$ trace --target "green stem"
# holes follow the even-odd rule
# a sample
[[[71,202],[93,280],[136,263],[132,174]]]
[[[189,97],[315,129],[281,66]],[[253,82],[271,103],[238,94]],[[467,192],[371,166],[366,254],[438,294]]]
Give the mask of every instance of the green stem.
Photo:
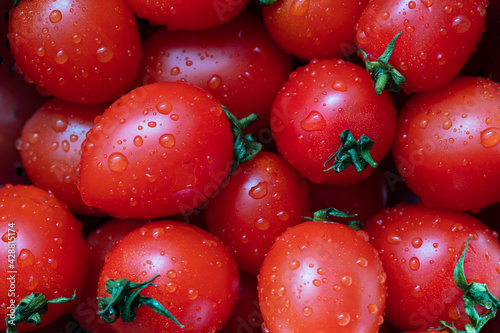
[[[383,90],[395,91],[397,92],[401,90],[401,86],[405,84],[405,77],[388,62],[395,48],[396,39],[402,34],[402,31],[395,35],[382,54],[376,61],[369,61],[366,52],[360,49],[359,51],[363,57],[366,69],[370,74],[373,80],[376,94],[382,94]]]
[[[17,332],[17,325],[20,323],[36,325],[41,325],[41,316],[48,312],[48,304],[53,303],[66,303],[74,300],[76,296],[76,290],[71,298],[67,298],[63,297],[49,300],[41,293],[32,293],[21,300],[14,310],[15,319],[12,319],[9,315],[6,319],[7,329],[6,333],[13,333]]]
[[[324,164],[324,168],[333,159],[335,159],[332,166],[324,170],[325,172],[332,170],[339,173],[352,164],[358,173],[370,165],[375,168],[379,166],[372,158],[370,154],[370,150],[374,143],[375,142],[365,135],[362,135],[358,141],[355,140],[353,134],[347,129],[340,134],[341,144],[339,150],[330,156]]]
[[[160,275],[155,275],[152,279],[141,283],[133,283],[126,279],[120,278],[116,280],[109,279],[105,285],[105,290],[111,295],[108,297],[97,297],[98,305],[102,310],[97,313],[101,315],[103,320],[108,323],[114,323],[120,316],[123,322],[133,322],[136,318],[136,310],[139,306],[144,305],[148,306],[157,313],[170,319],[176,323],[179,327],[183,328],[184,326],[180,324],[178,320],[160,303],[151,297],[143,296],[139,294],[143,289],[151,285],[157,287],[152,281]]]
[[[278,0],[257,0],[257,4],[262,7],[270,5],[276,2]]]

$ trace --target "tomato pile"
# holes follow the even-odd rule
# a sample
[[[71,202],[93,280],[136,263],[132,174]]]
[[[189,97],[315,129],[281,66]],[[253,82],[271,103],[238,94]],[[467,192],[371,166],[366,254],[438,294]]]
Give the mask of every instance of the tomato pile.
[[[486,0],[253,0],[106,0],[22,0],[1,2],[0,51],[0,155],[0,222],[1,232],[0,332],[222,332],[315,333],[346,332],[500,332],[500,322],[496,313],[500,305],[500,73],[499,49],[500,3]]]

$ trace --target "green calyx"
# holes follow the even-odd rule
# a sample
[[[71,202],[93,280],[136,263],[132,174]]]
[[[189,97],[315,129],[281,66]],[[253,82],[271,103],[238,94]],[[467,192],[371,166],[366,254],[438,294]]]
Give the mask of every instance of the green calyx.
[[[226,107],[222,106],[223,109],[230,123],[232,134],[233,132],[233,143],[234,147],[233,152],[233,162],[230,173],[232,174],[239,164],[250,160],[262,150],[262,144],[256,141],[251,134],[245,134],[244,131],[247,127],[256,122],[259,118],[256,113],[252,113],[247,117],[240,120],[236,118],[233,114],[228,111]]]
[[[20,0],[15,0],[13,1],[14,7],[17,7],[18,3],[19,5]]]
[[[500,306],[500,302],[495,296],[491,294],[486,284],[474,282],[468,283],[464,271],[464,259],[471,239],[469,238],[466,243],[465,248],[454,269],[454,278],[456,286],[463,292],[464,305],[466,313],[470,320],[471,324],[466,324],[463,331],[458,330],[452,323],[450,324],[443,321],[439,321],[442,325],[438,330],[444,330],[453,333],[478,333],[487,321],[495,317],[497,310]],[[475,308],[475,305],[480,305],[485,309],[485,313],[483,315],[479,315]]]
[[[374,143],[375,142],[365,135],[362,135],[358,141],[355,140],[353,135],[350,130],[345,130],[340,134],[341,146],[334,154],[332,154],[324,164],[325,172],[332,170],[339,173],[352,164],[358,173],[370,165],[375,168],[379,166],[372,158],[370,154],[370,150]],[[327,164],[331,162],[334,158],[333,166],[326,168]]]
[[[401,86],[405,84],[405,77],[388,62],[395,48],[396,39],[402,34],[402,31],[395,35],[381,56],[375,61],[369,61],[366,52],[360,49],[359,51],[363,57],[366,69],[370,74],[374,82],[375,92],[380,95],[385,90],[398,92],[401,90]]]
[[[262,7],[270,5],[276,2],[278,0],[257,0],[257,4]]]
[[[41,293],[32,293],[21,300],[14,310],[14,318],[8,316],[6,319],[7,333],[13,333],[17,332],[17,325],[20,323],[36,325],[41,325],[41,316],[48,312],[48,304],[53,303],[66,303],[74,300],[76,296],[76,290],[71,298],[67,298],[63,297],[49,300]]]
[[[335,223],[334,219],[339,218],[343,218],[356,217],[358,214],[349,214],[339,210],[333,207],[322,209],[314,212],[313,217],[303,217],[305,220],[319,222],[330,222]],[[358,221],[351,221],[346,225],[357,231],[361,230],[360,226],[365,225]]]
[[[152,281],[160,275],[155,275],[152,279],[141,283],[133,283],[126,279],[120,278],[116,280],[109,279],[105,284],[105,290],[111,295],[108,297],[97,297],[98,305],[101,309],[98,313],[106,323],[114,323],[120,316],[123,322],[133,322],[136,318],[136,310],[139,306],[144,305],[148,306],[157,313],[170,319],[176,323],[179,327],[183,328],[184,326],[180,324],[176,318],[160,303],[151,297],[143,296],[139,294],[143,289],[151,285],[157,287]]]

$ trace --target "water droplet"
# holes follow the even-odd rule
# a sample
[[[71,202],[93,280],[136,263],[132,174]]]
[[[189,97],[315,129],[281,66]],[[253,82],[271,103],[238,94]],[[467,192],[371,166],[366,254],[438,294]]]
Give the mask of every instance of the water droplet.
[[[35,262],[35,257],[33,253],[28,249],[22,249],[19,254],[17,260],[18,266],[21,267],[25,267],[33,265]]]
[[[341,280],[341,284],[346,287],[347,287],[351,286],[353,281],[351,276],[349,275],[342,275]]]
[[[451,14],[452,10],[452,7],[447,5],[447,7],[446,5],[443,9],[446,14]]]
[[[178,75],[180,72],[180,71],[179,67],[174,67],[170,70],[170,74],[176,76],[174,75]]]
[[[136,137],[135,135],[133,142],[136,147],[139,147],[143,145],[143,138],[141,136],[137,135]]]
[[[409,9],[413,9],[417,6],[416,5],[415,1],[410,1],[408,4]]]
[[[442,128],[447,130],[451,128],[453,124],[451,120],[452,119],[447,118],[443,123],[443,124]]]
[[[172,110],[173,108],[170,102],[166,101],[164,101],[156,104],[155,106],[158,112],[162,114],[169,114]]]
[[[114,54],[112,49],[104,46],[100,46],[97,50],[96,54],[97,58],[98,61],[102,63],[106,63],[112,60]]]
[[[167,273],[167,277],[171,279],[175,278],[177,274],[175,270],[169,270]]]
[[[497,273],[500,274],[500,261],[499,261],[496,268]]]
[[[351,319],[350,315],[347,313],[342,313],[338,315],[337,315],[336,319],[336,323],[340,326],[346,326],[350,323]]]
[[[402,240],[400,236],[394,233],[390,233],[387,237],[386,239],[388,243],[395,245],[401,243]]]
[[[378,307],[374,304],[370,304],[369,306],[368,304],[368,310],[371,315],[374,315],[378,313],[379,311]]]
[[[248,195],[249,193],[249,196],[255,199],[260,199],[264,197],[268,194],[268,184],[265,180],[264,182],[260,182],[249,190]]]
[[[363,257],[359,257],[356,261],[356,264],[361,267],[367,267],[368,265],[368,261],[367,259]]]
[[[217,89],[221,84],[222,82],[222,78],[218,75],[214,75],[208,80],[207,84],[208,88],[212,89],[213,90]]]
[[[384,273],[380,273],[378,276],[378,279],[379,283],[383,284],[384,283],[386,282],[387,276],[385,272]]]
[[[420,127],[422,128],[426,128],[428,125],[428,120],[426,119],[422,120],[420,123]]]
[[[479,6],[478,4],[477,10],[480,17],[482,17],[486,16],[487,12],[485,6],[481,4]]]
[[[416,257],[412,257],[409,261],[409,265],[410,269],[414,270],[415,271],[419,269],[420,267],[420,262],[418,258]]]
[[[175,137],[171,134],[163,134],[159,139],[159,141],[160,145],[166,148],[170,148],[174,147],[176,140],[175,142]]]
[[[80,34],[75,33],[72,37],[72,39],[73,43],[78,44],[81,42],[82,38]]]
[[[491,148],[497,146],[500,141],[500,129],[495,127],[492,127],[485,130],[480,133],[480,137],[481,145],[486,148]]]
[[[46,53],[46,52],[45,48],[41,47],[36,50],[37,55],[41,57],[45,55]]]
[[[426,7],[431,7],[433,5],[434,1],[435,0],[420,0],[422,4],[423,3]]]
[[[165,290],[169,293],[173,293],[177,290],[177,286],[178,286],[176,282],[171,281],[169,282],[165,285]]]
[[[259,217],[255,222],[255,227],[258,229],[263,231],[268,229],[270,225],[269,220],[263,217]]]
[[[7,231],[7,233],[6,231],[2,237],[2,240],[7,243],[10,241],[11,241],[17,237],[17,233],[15,232]]]
[[[326,269],[323,267],[321,267],[317,269],[317,273],[320,275],[322,275],[326,274]]]
[[[326,127],[326,121],[322,115],[318,112],[317,111],[313,111],[309,113],[309,114],[306,118],[301,121],[301,126],[304,130],[309,131],[317,131],[324,130]]]
[[[157,122],[153,121],[149,121],[148,124],[149,127],[152,128],[156,127],[157,126]]]
[[[156,239],[158,239],[158,238],[163,236],[165,234],[165,230],[162,228],[161,228],[157,227],[159,228],[154,228],[152,231],[152,237]]]
[[[24,286],[27,290],[32,290],[36,288],[38,284],[38,279],[31,275],[29,279]]]
[[[67,52],[64,50],[62,49],[58,51],[55,57],[55,62],[59,64],[63,64],[67,62],[69,58],[69,56]]]
[[[470,30],[471,26],[471,22],[467,17],[463,15],[460,15],[453,18],[452,27],[453,30],[458,33],[464,33]]]
[[[289,267],[291,270],[295,270],[299,268],[300,266],[300,262],[297,260],[293,260],[289,262]]]
[[[68,119],[66,115],[58,115],[58,117],[53,119],[51,126],[52,129],[56,132],[61,132],[65,131],[68,125]]]
[[[53,10],[49,15],[49,19],[51,23],[56,23],[60,21],[61,21],[62,17],[62,13],[58,10]]]
[[[422,238],[418,237],[414,238],[411,242],[411,243],[414,248],[418,248],[421,247],[422,243],[423,243]]]
[[[290,216],[289,215],[286,211],[281,211],[277,213],[277,217],[282,221],[286,221],[288,220]],[[273,198],[276,198],[274,195]]]
[[[280,286],[282,287],[278,288],[277,293],[280,297],[283,297],[286,293],[286,287],[284,286]]]
[[[121,172],[125,170],[127,168],[128,164],[128,159],[122,154],[118,152],[114,152],[109,156],[108,161],[108,167],[113,171],[117,172]]]
[[[290,8],[290,14],[294,16],[304,16],[307,14],[309,7],[310,1],[308,0],[295,0],[291,3]]]
[[[336,80],[334,83],[333,81],[332,88],[335,90],[343,92],[347,91],[347,86],[344,81],[340,80]]]
[[[390,13],[388,12],[383,12],[381,15],[381,19],[386,20],[388,20],[390,17]]]
[[[312,315],[313,311],[313,309],[311,307],[307,306],[303,308],[302,312],[304,316],[308,317]]]
[[[196,289],[189,289],[188,292],[188,298],[193,301],[197,299],[199,294],[198,290]]]

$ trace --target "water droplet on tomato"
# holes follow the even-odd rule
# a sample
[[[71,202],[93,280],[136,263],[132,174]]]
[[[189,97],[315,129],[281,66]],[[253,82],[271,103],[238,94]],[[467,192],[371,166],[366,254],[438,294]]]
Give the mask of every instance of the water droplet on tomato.
[[[36,54],[41,57],[45,56],[46,52],[45,48],[41,47],[40,47],[36,50]]]
[[[322,275],[326,274],[326,269],[323,267],[321,267],[317,269],[317,273],[320,275]]]
[[[193,301],[197,299],[199,295],[199,291],[196,289],[189,289],[188,292],[188,299],[192,300]]]
[[[165,290],[169,293],[173,293],[177,290],[177,286],[178,286],[176,282],[171,281],[169,282],[165,285]]]
[[[308,317],[312,315],[313,311],[313,309],[311,307],[307,306],[303,308],[302,312],[304,316]]]
[[[451,128],[453,124],[451,120],[452,119],[447,118],[443,123],[443,124],[442,128],[447,130]]]
[[[170,70],[170,74],[173,75],[177,75],[181,72],[180,71],[179,67],[174,67]]]
[[[351,286],[353,281],[351,276],[349,275],[342,275],[341,280],[341,284],[346,287],[347,287]]]
[[[390,17],[390,13],[388,12],[383,12],[381,15],[381,19],[386,20],[388,20]]]
[[[81,42],[82,38],[80,34],[75,33],[72,37],[72,39],[73,43],[78,44]]]
[[[347,86],[344,81],[340,80],[337,80],[333,82],[332,87],[334,90],[343,92],[347,91]]]
[[[148,124],[149,127],[152,128],[156,127],[157,126],[157,122],[153,121],[149,121]]]
[[[136,147],[139,147],[143,145],[143,139],[140,135],[134,137],[133,142]]]
[[[172,110],[173,108],[170,102],[166,101],[164,101],[156,104],[155,106],[158,112],[162,114],[169,114]]]
[[[409,1],[408,5],[409,9],[415,9],[416,5],[415,1]]]
[[[388,243],[393,244],[393,245],[401,243],[402,240],[400,236],[394,233],[390,233],[387,237],[386,239]]]
[[[356,264],[360,267],[367,267],[368,265],[368,261],[367,259],[363,257],[359,257],[356,261]]]
[[[415,271],[419,269],[420,267],[420,262],[418,258],[416,257],[412,257],[409,261],[409,265],[410,269],[414,270]]]
[[[260,182],[256,185],[251,188],[248,193],[250,197],[254,198],[255,199],[260,199],[264,197],[268,194],[268,182],[264,181],[265,182]]]
[[[453,10],[451,6],[446,5],[443,9],[443,11],[447,14],[451,14],[452,10]]]
[[[280,297],[283,297],[286,293],[286,287],[284,286],[280,286],[282,287],[278,288],[277,293]]]
[[[55,57],[55,62],[58,64],[63,64],[67,62],[69,58],[69,56],[67,52],[64,50],[62,49],[58,51]]]
[[[480,17],[482,17],[486,16],[486,9],[484,5],[480,4],[479,6],[478,4],[477,10]]]
[[[336,323],[340,326],[346,326],[350,323],[351,319],[350,315],[347,313],[342,313],[338,315],[337,315],[336,319]]]
[[[290,8],[290,14],[294,16],[304,16],[307,14],[309,7],[310,1],[308,0],[295,0],[291,3]]]
[[[98,61],[102,63],[106,63],[112,60],[114,55],[114,53],[112,49],[105,46],[100,46],[97,50],[96,54],[97,58]]]
[[[383,273],[381,273],[378,275],[378,279],[379,283],[384,284],[386,282],[387,276],[385,272]]]
[[[122,154],[118,152],[114,152],[109,156],[108,161],[108,166],[112,171],[116,172],[120,172],[124,171],[127,167],[129,162],[127,158]]]
[[[167,277],[171,279],[175,278],[177,274],[175,270],[169,270],[167,273]]]
[[[452,29],[457,33],[464,33],[470,30],[471,26],[471,22],[466,16],[462,15],[459,15],[453,18],[452,26]]]
[[[28,290],[33,290],[37,287],[38,283],[38,279],[36,277],[32,276],[30,276],[28,280],[23,286]]]
[[[293,260],[289,262],[289,267],[291,270],[295,270],[299,268],[300,266],[300,262],[297,260]]]
[[[420,0],[422,4],[423,4],[427,7],[431,7],[433,5],[434,1],[435,0]]]
[[[33,265],[35,262],[35,257],[33,253],[28,249],[22,249],[19,254],[17,259],[17,263],[20,268],[25,267]]]
[[[208,88],[212,89],[213,90],[217,89],[221,84],[222,82],[222,78],[218,75],[214,75],[208,80],[207,84]]]
[[[259,217],[255,222],[255,224],[254,224],[257,229],[264,231],[268,229],[270,225],[269,220],[263,217]]]
[[[423,243],[422,238],[418,237],[414,238],[411,242],[411,243],[414,248],[418,248],[421,247],[422,243]]]
[[[311,111],[308,116],[300,122],[302,128],[307,131],[317,131],[324,130],[326,127],[326,121],[322,115],[319,112],[315,111]]]
[[[480,137],[481,145],[486,148],[491,148],[497,146],[500,141],[500,129],[495,127],[492,127],[485,130],[480,133]]]
[[[166,148],[173,148],[176,142],[174,135],[170,134],[163,134],[159,139],[159,141],[160,145]]]
[[[152,231],[152,236],[153,238],[158,239],[158,238],[163,236],[165,233],[164,229],[157,227],[159,228],[154,228]]]
[[[51,23],[56,23],[60,21],[61,21],[62,17],[62,13],[58,10],[53,10],[49,15],[49,19]]]
[[[373,304],[369,304],[368,306],[368,310],[371,315],[374,315],[378,313],[379,311],[379,309],[377,305]]]
[[[59,115],[52,120],[51,128],[56,132],[61,132],[65,131],[68,125],[68,119],[66,115]]]
[[[497,264],[496,270],[499,275],[500,273],[500,260]]]

